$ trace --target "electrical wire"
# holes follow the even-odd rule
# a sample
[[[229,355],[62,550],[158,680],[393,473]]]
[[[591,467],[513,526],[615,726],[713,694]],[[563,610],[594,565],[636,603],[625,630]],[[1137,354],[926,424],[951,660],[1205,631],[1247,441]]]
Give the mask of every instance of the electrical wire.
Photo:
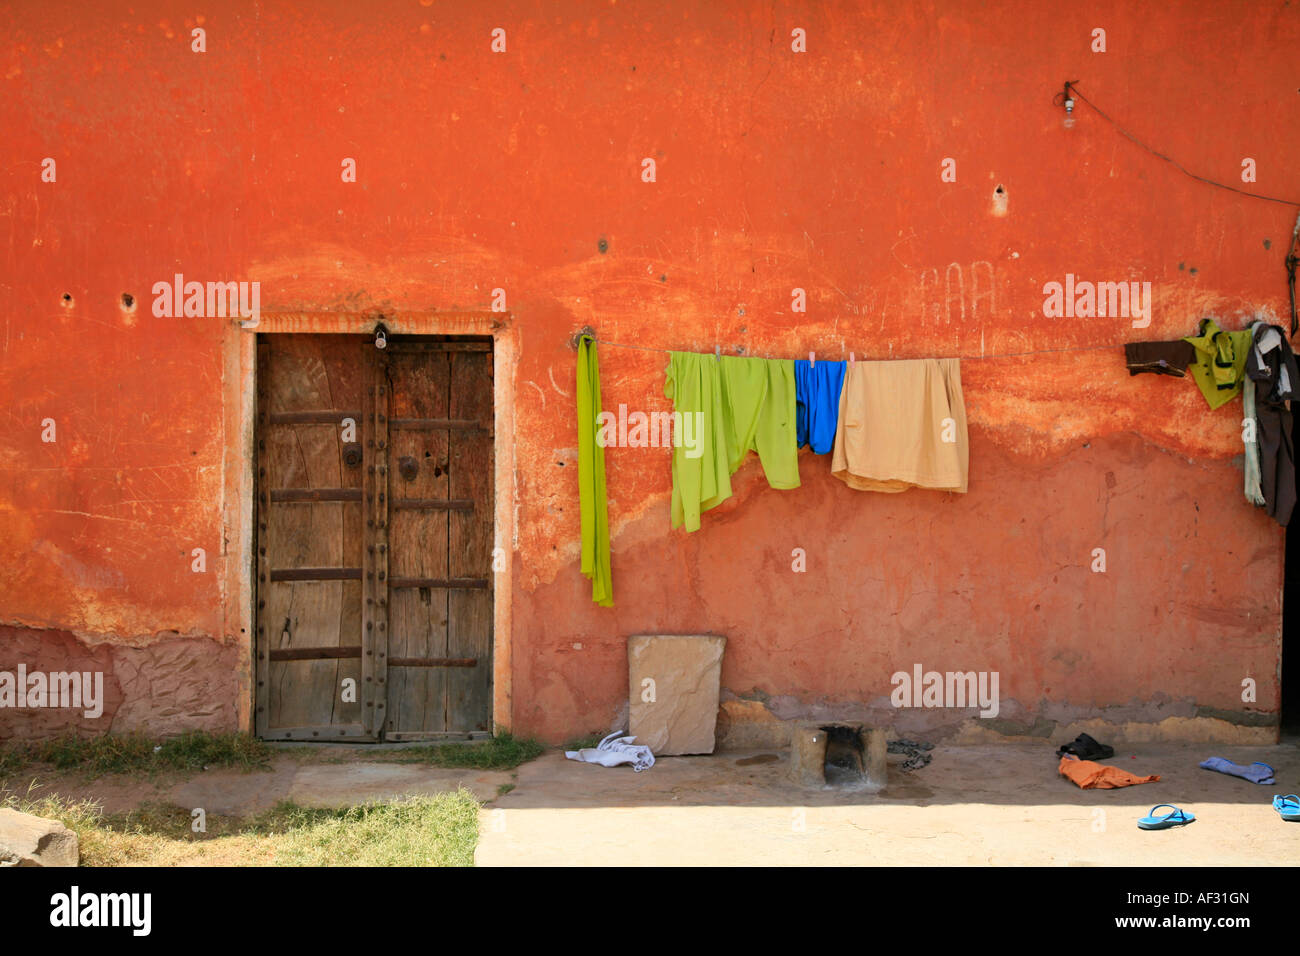
[[[1244,196],[1293,207],[1300,208],[1300,202],[1263,195],[1245,190],[1201,176],[1192,172],[1173,158],[1149,146],[1098,107],[1079,91],[1075,81],[1066,81],[1062,92],[1055,94],[1053,104],[1061,105],[1076,96],[1133,143],[1170,164],[1194,180]],[[1295,336],[1300,326],[1300,317],[1297,313],[1295,286],[1298,259],[1296,253],[1297,235],[1300,231],[1300,213],[1298,213],[1290,251],[1285,263],[1287,269],[1291,308],[1291,337]]]
[[[1045,354],[1121,349],[1127,344],[1122,342],[1117,344],[1070,347],[995,354],[944,356],[928,355],[924,358],[955,358],[965,361],[972,361],[1018,357]],[[589,333],[583,333],[600,345],[644,351],[666,353],[677,351],[692,351],[689,349],[675,350],[666,348],[627,344],[603,339]],[[878,361],[882,359],[863,356],[862,361]],[[739,357],[753,357],[770,358],[770,356],[760,356],[746,354]]]
[[[1176,160],[1148,145],[1098,107],[1080,92],[1074,81],[1066,83],[1066,89],[1086,104],[1096,113],[1116,128],[1120,133],[1145,150],[1174,166],[1188,176],[1200,182],[1236,193],[1248,197],[1300,208],[1300,202],[1268,196],[1244,190],[1234,186],[1216,181],[1192,172]],[[1066,94],[1059,92],[1055,95],[1053,103],[1059,105]]]

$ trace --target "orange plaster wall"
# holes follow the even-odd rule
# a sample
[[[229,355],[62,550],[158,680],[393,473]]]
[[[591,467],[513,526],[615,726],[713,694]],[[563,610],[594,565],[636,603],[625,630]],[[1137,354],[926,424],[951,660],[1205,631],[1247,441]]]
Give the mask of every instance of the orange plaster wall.
[[[668,530],[669,459],[662,449],[610,449],[608,462],[616,608],[592,608],[580,573],[571,332],[587,324],[610,342],[776,356],[982,356],[1183,336],[1207,313],[1233,328],[1257,308],[1286,311],[1283,261],[1295,210],[1204,187],[1140,149],[1082,104],[1069,131],[1051,99],[1067,78],[1137,135],[1204,175],[1239,184],[1243,157],[1257,160],[1259,193],[1297,197],[1294,52],[1300,28],[1285,7],[1203,2],[1141,9],[1125,4],[522,2],[206,5],[181,14],[168,3],[46,4],[0,9],[0,225],[0,393],[6,396],[0,460],[0,668],[110,649],[156,652],[142,665],[176,677],[182,707],[156,713],[130,697],[161,692],[122,670],[123,727],[237,726],[239,630],[225,608],[233,550],[223,518],[231,443],[223,321],[153,317],[151,285],[172,278],[260,281],[262,310],[284,312],[484,311],[503,288],[517,333],[510,723],[549,740],[608,725],[627,698],[624,640],[630,633],[711,631],[730,637],[722,680],[727,693],[763,697],[779,715],[846,712],[887,699],[894,670],[999,670],[1005,716],[1070,718],[1108,712],[1139,720],[1212,709],[1277,714],[1283,532],[1241,497],[1239,402],[1212,414],[1189,381],[1127,376],[1118,348],[963,363],[972,445],[970,494],[864,495],[829,479],[827,459],[803,457],[804,488],[772,492],[751,463],[737,478],[738,496],[690,536]],[[1119,319],[1044,319],[1042,286],[1069,273],[1096,281],[1151,281],[1155,305],[1150,329]],[[664,409],[661,353],[600,349],[606,408]],[[1241,704],[1242,678],[1258,680],[1258,702]],[[807,313],[791,313],[791,289],[807,290]],[[357,183],[340,182],[343,157],[357,160]],[[806,30],[808,53],[790,51],[791,29]],[[43,158],[57,160],[57,183],[41,182]],[[507,52],[490,51],[493,28],[506,29]],[[190,51],[194,27],[206,30],[207,53]],[[794,547],[807,552],[807,573],[790,571]],[[1097,547],[1107,549],[1107,573],[1089,571]],[[943,159],[956,160],[957,182],[940,182]],[[1096,27],[1106,29],[1107,52],[1090,51]],[[206,572],[190,570],[196,547],[207,550]],[[41,442],[45,418],[56,420],[57,442]],[[657,161],[656,182],[640,178],[645,157]]]

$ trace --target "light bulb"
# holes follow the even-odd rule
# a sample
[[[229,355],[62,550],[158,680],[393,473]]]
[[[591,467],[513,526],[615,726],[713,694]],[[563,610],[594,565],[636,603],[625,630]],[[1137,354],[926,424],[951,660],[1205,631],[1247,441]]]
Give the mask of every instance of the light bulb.
[[[1075,122],[1073,116],[1074,100],[1068,97],[1064,102],[1066,113],[1063,124],[1066,129],[1074,128]]]

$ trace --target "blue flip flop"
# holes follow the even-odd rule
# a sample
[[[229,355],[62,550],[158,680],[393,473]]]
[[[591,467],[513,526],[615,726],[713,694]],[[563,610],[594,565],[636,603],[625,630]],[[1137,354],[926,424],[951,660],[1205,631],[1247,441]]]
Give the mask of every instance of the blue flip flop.
[[[1195,815],[1172,805],[1165,804],[1153,807],[1149,815],[1138,820],[1137,825],[1141,828],[1147,830],[1155,830],[1184,825],[1195,821]],[[1161,816],[1156,816],[1155,811],[1163,807],[1169,807],[1172,812]]]
[[[1273,807],[1285,821],[1300,822],[1300,796],[1294,795],[1283,796],[1276,795],[1273,799]]]

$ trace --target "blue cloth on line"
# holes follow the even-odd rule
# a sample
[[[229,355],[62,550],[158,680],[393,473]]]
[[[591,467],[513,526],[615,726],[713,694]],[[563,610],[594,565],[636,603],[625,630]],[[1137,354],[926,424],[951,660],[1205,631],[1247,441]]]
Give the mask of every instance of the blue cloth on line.
[[[1211,757],[1199,764],[1201,768],[1239,777],[1257,784],[1274,784],[1274,768],[1261,762],[1255,762],[1248,766],[1233,763],[1221,757]]]
[[[796,432],[798,448],[809,444],[815,454],[827,454],[833,450],[839,414],[840,398],[847,364],[842,361],[817,362],[811,363],[806,360],[795,360],[796,406]]]

